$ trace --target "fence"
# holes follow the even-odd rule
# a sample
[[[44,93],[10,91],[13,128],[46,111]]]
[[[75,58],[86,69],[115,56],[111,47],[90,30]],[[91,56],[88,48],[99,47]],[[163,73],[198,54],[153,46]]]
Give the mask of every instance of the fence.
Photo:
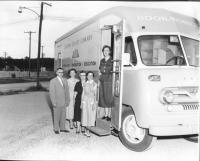
[[[28,78],[29,74],[29,72],[27,71],[0,71],[0,78]],[[40,72],[40,77],[49,78],[54,76],[54,72],[50,71],[42,71],[44,72]],[[32,78],[36,78],[37,76],[37,72],[30,72],[30,77]]]

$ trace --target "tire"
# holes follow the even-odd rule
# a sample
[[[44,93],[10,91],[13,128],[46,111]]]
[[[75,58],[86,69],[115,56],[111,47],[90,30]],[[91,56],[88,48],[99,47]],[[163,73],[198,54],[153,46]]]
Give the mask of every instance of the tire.
[[[189,137],[185,137],[183,138],[191,142],[198,143],[198,136],[187,136]]]
[[[140,152],[144,151],[151,148],[153,143],[156,139],[156,137],[154,137],[148,134],[148,130],[146,129],[141,128],[137,125],[135,117],[131,109],[127,111],[124,111],[123,115],[122,113],[122,120],[121,129],[119,133],[119,137],[123,145],[127,147],[129,149],[133,151]]]

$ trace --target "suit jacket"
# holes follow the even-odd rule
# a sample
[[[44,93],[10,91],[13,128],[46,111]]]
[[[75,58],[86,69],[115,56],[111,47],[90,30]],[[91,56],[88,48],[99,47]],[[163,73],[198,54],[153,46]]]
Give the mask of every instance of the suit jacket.
[[[53,78],[50,82],[50,86],[49,88],[50,98],[52,103],[54,107],[67,107],[69,104],[70,100],[69,89],[67,79],[63,78],[63,84],[64,86],[61,85],[61,83],[57,77]]]

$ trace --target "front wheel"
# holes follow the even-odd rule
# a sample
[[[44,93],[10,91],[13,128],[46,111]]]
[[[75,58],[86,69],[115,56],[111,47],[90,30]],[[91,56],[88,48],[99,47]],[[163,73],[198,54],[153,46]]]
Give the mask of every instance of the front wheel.
[[[139,152],[144,151],[148,149],[152,146],[152,144],[156,139],[156,137],[151,136],[148,134],[148,130],[146,129],[141,128],[137,125],[135,117],[132,111],[133,110],[127,110],[129,111],[125,111],[122,115],[122,122],[121,129],[119,133],[119,136],[121,141],[128,149]]]

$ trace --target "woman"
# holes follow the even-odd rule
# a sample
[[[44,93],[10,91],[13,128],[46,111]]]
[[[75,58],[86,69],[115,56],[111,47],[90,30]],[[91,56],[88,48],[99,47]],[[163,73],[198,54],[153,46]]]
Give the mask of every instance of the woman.
[[[89,137],[90,137],[90,131],[86,128],[88,127],[95,126],[96,114],[96,109],[97,105],[96,101],[97,91],[97,83],[95,83],[94,79],[93,81],[94,77],[94,73],[90,71],[89,71],[86,76],[87,76],[87,80],[83,89],[82,100],[82,126],[86,127],[85,128],[85,133],[83,134]]]
[[[85,86],[86,78],[86,73],[83,71],[81,71],[79,75],[80,79],[81,80],[77,82],[74,89],[74,101],[75,99],[74,103],[75,101],[74,110],[74,122],[76,122],[77,126],[76,133],[80,133],[80,129],[81,115],[81,107],[80,109],[81,103],[81,98],[83,90],[84,84]]]
[[[72,70],[71,68],[68,72],[68,74],[70,78],[68,80],[67,78],[69,88],[70,98],[70,103],[66,110],[66,119],[69,120],[70,129],[73,129],[73,125],[74,111],[74,89],[75,85],[78,81],[78,79],[76,79],[76,75],[77,71],[76,70],[72,68]]]
[[[102,50],[104,58],[102,59],[101,59],[99,68],[100,72],[100,79],[99,96],[99,106],[104,108],[104,114],[103,119],[105,119],[108,121],[112,120],[111,119],[111,108],[113,105],[112,87],[112,74],[113,66],[111,54],[111,47],[106,45],[104,45]]]

